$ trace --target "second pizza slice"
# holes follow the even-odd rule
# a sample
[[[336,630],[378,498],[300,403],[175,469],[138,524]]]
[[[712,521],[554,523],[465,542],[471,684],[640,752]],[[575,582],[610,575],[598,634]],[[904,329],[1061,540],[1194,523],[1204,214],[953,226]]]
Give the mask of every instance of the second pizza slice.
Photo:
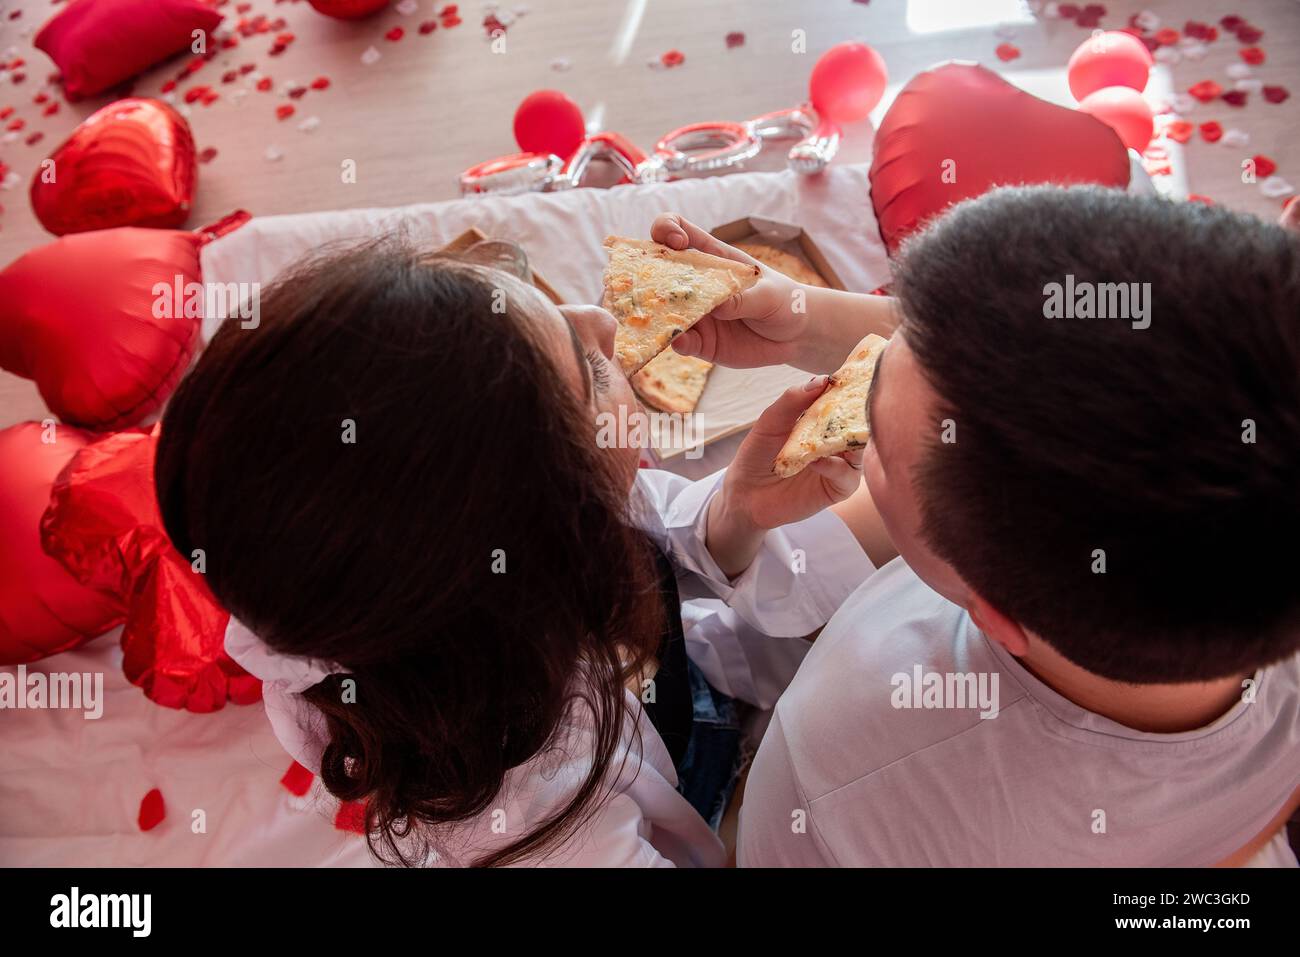
[[[687,329],[733,295],[753,286],[761,276],[760,268],[693,250],[677,251],[659,243],[608,236],[604,244],[609,253],[609,263],[604,274],[604,305],[619,322],[615,351],[623,371],[630,376],[668,347],[673,337]]]

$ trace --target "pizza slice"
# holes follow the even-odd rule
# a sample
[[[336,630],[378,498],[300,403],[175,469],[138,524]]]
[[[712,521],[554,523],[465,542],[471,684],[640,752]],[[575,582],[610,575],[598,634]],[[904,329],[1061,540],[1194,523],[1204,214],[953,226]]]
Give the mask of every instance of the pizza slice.
[[[668,347],[674,336],[689,328],[731,296],[754,285],[761,276],[760,268],[689,249],[678,251],[654,242],[608,236],[604,244],[610,256],[604,275],[604,306],[620,322],[616,340],[616,355],[624,372],[630,376]]]
[[[867,418],[867,398],[880,353],[887,344],[886,339],[873,334],[865,337],[855,348],[843,365],[831,376],[828,387],[797,420],[789,438],[776,459],[774,472],[783,479],[797,474],[813,461],[866,445],[870,434]]]
[[[694,411],[704,390],[708,376],[713,364],[697,357],[679,355],[671,349],[666,349],[630,378],[631,383],[638,394],[649,404],[662,411],[686,414]]]

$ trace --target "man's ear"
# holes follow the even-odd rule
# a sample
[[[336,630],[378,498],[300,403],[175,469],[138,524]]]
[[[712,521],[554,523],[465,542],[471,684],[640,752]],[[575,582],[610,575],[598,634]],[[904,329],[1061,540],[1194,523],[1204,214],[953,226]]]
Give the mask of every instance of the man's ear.
[[[1029,652],[1029,643],[1026,633],[1019,623],[1008,617],[978,594],[972,592],[967,603],[967,610],[975,624],[992,640],[1004,647],[1008,652],[1017,657],[1024,657]]]

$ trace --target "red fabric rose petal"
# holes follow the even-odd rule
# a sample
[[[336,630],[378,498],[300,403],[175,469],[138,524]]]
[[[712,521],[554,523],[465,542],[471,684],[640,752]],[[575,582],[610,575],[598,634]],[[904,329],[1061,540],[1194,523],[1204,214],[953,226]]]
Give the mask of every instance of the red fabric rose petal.
[[[334,821],[334,825],[336,829],[364,835],[366,831],[366,811],[364,803],[359,801],[343,802],[339,808]]]
[[[1288,99],[1290,95],[1288,90],[1284,87],[1279,85],[1264,86],[1261,92],[1263,96],[1268,102],[1276,104],[1281,103]]]
[[[312,772],[295,760],[280,780],[281,785],[292,794],[299,797],[304,796],[310,789],[315,776]]]
[[[1203,140],[1210,143],[1218,142],[1222,137],[1224,132],[1222,126],[1216,121],[1209,121],[1199,125],[1199,131]]]
[[[685,56],[680,50],[672,49],[662,54],[660,60],[664,67],[671,68],[681,65],[685,61]]]
[[[284,120],[292,116],[296,112],[295,107],[291,104],[282,104],[276,107],[276,115],[279,120]]]
[[[385,39],[391,42],[396,42],[401,40],[405,35],[403,27],[396,26],[385,33]]]
[[[731,49],[736,48],[744,45],[746,40],[746,36],[744,32],[738,31],[733,31],[726,34],[725,40],[726,48]]]
[[[140,831],[150,831],[165,819],[165,805],[162,793],[157,787],[147,793],[142,800],[139,808],[137,821]]]
[[[1255,168],[1255,172],[1258,178],[1263,179],[1267,178],[1275,173],[1277,169],[1277,164],[1268,156],[1261,154],[1253,157],[1253,161]]]
[[[1220,84],[1212,80],[1203,80],[1188,88],[1188,93],[1199,101],[1206,103],[1211,102],[1222,94],[1223,90]]]
[[[313,90],[324,90],[330,88],[331,82],[326,76],[319,76],[312,81],[310,85]]]
[[[1240,108],[1246,105],[1248,98],[1248,93],[1244,90],[1232,90],[1223,93],[1222,96],[1223,101],[1234,107]]]
[[[437,27],[437,22],[433,20],[421,22],[418,28],[418,32],[422,35],[426,35],[432,33]]]
[[[1163,28],[1153,34],[1158,44],[1167,46],[1176,44],[1180,38],[1179,31],[1171,28]]]
[[[1255,46],[1252,46],[1239,49],[1239,54],[1242,60],[1251,65],[1260,65],[1264,63],[1266,59],[1266,55],[1262,48]]]
[[[261,92],[266,92],[271,90],[273,85],[271,78],[267,77],[262,77],[257,82],[256,89]]]
[[[1187,143],[1191,136],[1194,128],[1192,123],[1181,120],[1176,120],[1167,124],[1164,129],[1164,132],[1167,137],[1179,143]]]
[[[1021,50],[1013,44],[1004,42],[996,48],[995,53],[1000,60],[1004,62],[1008,62],[1021,57]]]

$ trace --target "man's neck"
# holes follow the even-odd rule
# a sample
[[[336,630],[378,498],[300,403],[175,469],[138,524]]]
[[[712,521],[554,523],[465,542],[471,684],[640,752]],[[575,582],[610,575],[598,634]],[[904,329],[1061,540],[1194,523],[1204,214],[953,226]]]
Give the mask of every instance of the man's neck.
[[[1040,640],[1033,640],[1029,654],[1017,660],[1046,684],[1077,705],[1135,730],[1154,733],[1175,733],[1204,727],[1226,713],[1241,699],[1246,675],[1195,683],[1134,685],[1122,683],[1098,676],[1069,661]]]

